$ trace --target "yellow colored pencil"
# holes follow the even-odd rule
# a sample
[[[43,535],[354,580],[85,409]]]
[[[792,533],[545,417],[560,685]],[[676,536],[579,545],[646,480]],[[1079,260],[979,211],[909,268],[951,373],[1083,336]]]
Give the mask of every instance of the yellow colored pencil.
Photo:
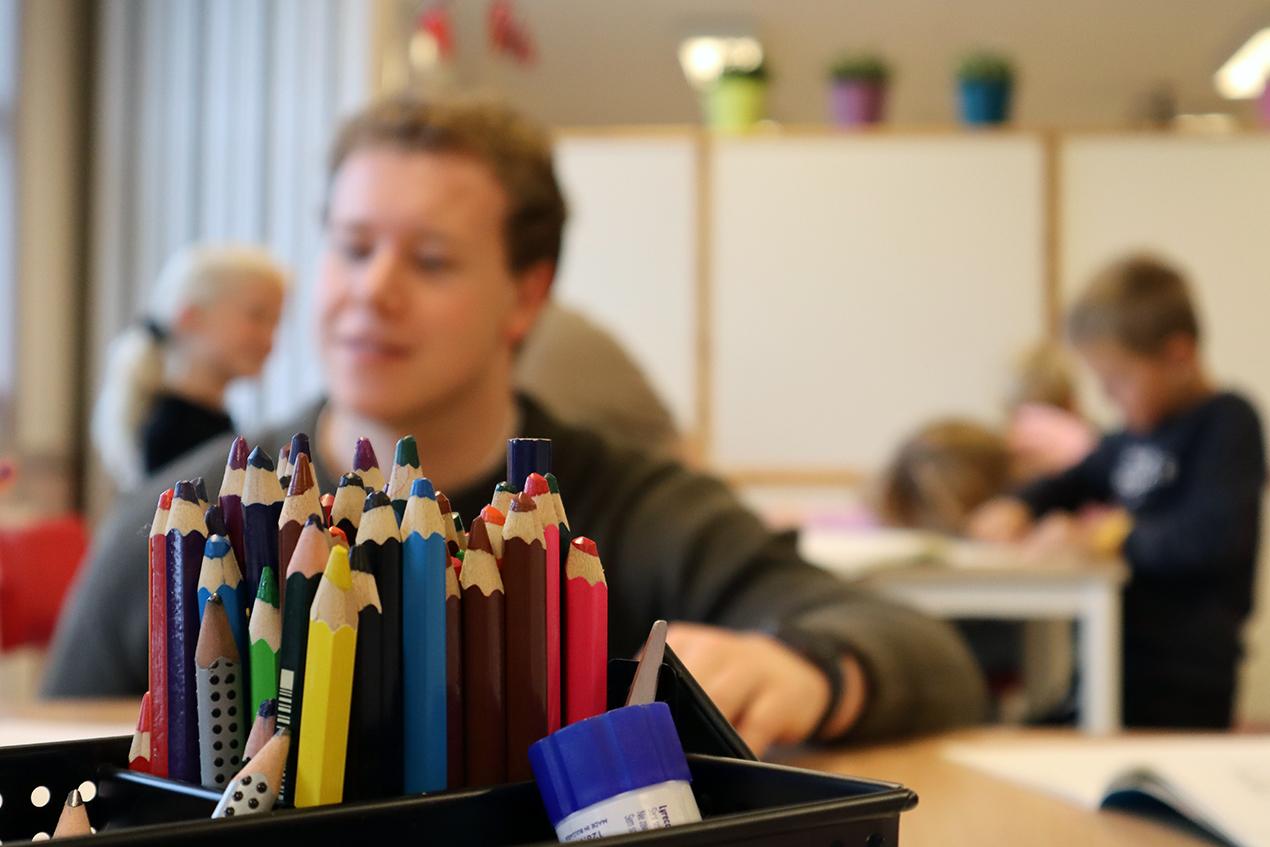
[[[312,604],[304,686],[304,718],[301,722],[297,766],[295,805],[300,808],[342,802],[358,619],[352,591],[352,578],[347,547],[334,545]]]

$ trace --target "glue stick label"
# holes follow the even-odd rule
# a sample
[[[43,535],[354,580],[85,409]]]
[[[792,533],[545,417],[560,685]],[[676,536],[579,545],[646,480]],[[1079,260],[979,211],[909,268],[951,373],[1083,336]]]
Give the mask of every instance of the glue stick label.
[[[690,785],[684,781],[669,781],[641,789],[626,792],[576,812],[560,821],[556,828],[559,842],[571,842],[664,828],[685,823],[699,822],[701,818]]]

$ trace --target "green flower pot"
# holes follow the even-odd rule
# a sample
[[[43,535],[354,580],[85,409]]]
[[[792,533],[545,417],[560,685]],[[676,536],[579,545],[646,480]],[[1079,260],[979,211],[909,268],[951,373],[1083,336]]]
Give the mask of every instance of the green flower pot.
[[[766,81],[742,77],[722,77],[705,96],[705,113],[707,126],[715,130],[725,132],[745,132],[765,117]]]

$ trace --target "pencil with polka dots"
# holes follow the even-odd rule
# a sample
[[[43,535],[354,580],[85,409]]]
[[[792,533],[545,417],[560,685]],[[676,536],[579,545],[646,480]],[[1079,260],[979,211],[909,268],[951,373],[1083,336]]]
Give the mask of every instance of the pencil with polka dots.
[[[198,708],[200,779],[202,786],[211,789],[223,789],[241,765],[247,732],[252,713],[245,708],[243,670],[221,597],[213,595],[205,605],[195,659]]]
[[[290,731],[284,728],[279,730],[241,770],[233,777],[212,814],[212,818],[224,818],[263,813],[271,811],[276,803],[284,765],[292,738]]]

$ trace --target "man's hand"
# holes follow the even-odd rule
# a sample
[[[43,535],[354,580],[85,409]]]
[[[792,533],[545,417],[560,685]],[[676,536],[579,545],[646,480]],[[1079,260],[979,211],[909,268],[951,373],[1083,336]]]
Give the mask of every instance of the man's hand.
[[[989,501],[981,506],[971,515],[968,526],[968,535],[976,540],[1000,543],[1020,541],[1032,528],[1033,523],[1030,511],[1022,501],[1009,497],[1001,497]]]
[[[830,684],[820,669],[773,637],[755,632],[737,632],[711,626],[681,622],[670,624],[667,641],[728,720],[760,758],[770,745],[806,742],[829,704]],[[858,717],[864,702],[864,675],[856,661],[844,660],[844,694],[843,703],[826,728],[826,736],[833,737],[845,731]]]

